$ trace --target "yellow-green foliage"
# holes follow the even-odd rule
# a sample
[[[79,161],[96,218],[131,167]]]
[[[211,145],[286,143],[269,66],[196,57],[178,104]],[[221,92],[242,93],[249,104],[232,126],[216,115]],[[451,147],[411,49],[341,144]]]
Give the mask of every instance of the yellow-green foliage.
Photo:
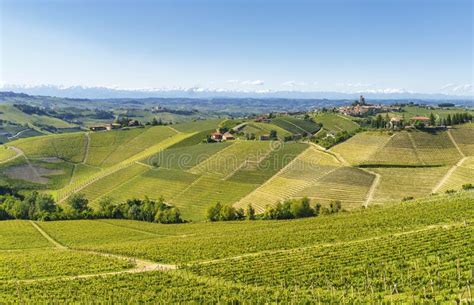
[[[133,179],[142,173],[148,170],[147,166],[140,164],[134,164],[117,171],[116,173],[109,175],[90,184],[81,190],[80,192],[84,194],[88,200],[92,202],[101,197],[106,196],[110,193],[116,188],[123,184],[130,182],[131,179]]]
[[[135,198],[143,199],[145,195],[152,199],[158,199],[163,196],[168,201],[169,201],[190,186],[199,176],[179,170],[174,170],[161,168],[159,169],[149,169],[133,179],[131,179],[121,185],[112,192],[108,193],[108,196],[117,201]]]
[[[48,116],[38,115],[34,114],[30,115],[23,112],[11,105],[0,105],[0,119],[17,123],[24,125],[25,124],[35,125],[38,124],[38,126],[45,125],[52,126],[58,128],[65,128],[76,127],[77,125],[69,123],[60,119]]]
[[[268,123],[249,122],[241,131],[245,134],[254,134],[258,140],[261,135],[269,135],[271,130],[275,130],[277,133],[277,137],[281,139],[282,139],[286,136],[290,136],[292,133],[274,124]]]
[[[305,196],[310,198],[313,202],[317,202],[322,204],[326,204],[332,201],[337,200],[341,201],[342,205],[345,209],[356,208],[360,208],[364,202],[375,177],[375,176],[359,169],[350,167],[341,167],[333,171],[332,171],[318,180],[312,185],[296,194],[296,197],[301,197]]]
[[[232,174],[232,173],[240,168],[246,162],[256,161],[266,156],[272,148],[270,141],[246,141],[240,142],[236,141],[230,146],[204,161],[199,164],[189,171],[195,174],[211,174],[216,175],[222,178]]]
[[[322,124],[324,129],[329,131],[334,134],[338,132],[347,131],[352,132],[361,127],[355,122],[349,118],[338,114],[332,113],[320,113],[314,116],[314,120],[318,123]]]
[[[10,149],[7,147],[3,145],[0,145],[0,162],[5,161],[15,156],[16,154],[16,152],[14,150]]]
[[[205,219],[205,214],[208,207],[217,203],[218,202],[225,205],[232,204],[256,188],[259,185],[238,182],[234,182],[227,180],[222,180],[218,177],[207,175],[203,175],[181,193],[175,197],[171,198],[170,202],[178,207],[181,211],[185,219],[197,220],[201,220]]]
[[[463,153],[468,156],[474,156],[474,123],[466,124],[460,126],[456,126],[454,129],[450,130],[450,132]]]
[[[5,280],[21,280],[60,276],[73,276],[85,274],[92,274],[100,272],[105,272],[116,271],[130,268],[135,265],[131,262],[115,258],[106,257],[89,253],[55,249],[37,250],[27,250],[11,252],[4,252],[0,251],[0,281]]]
[[[91,133],[91,140],[89,153],[87,159],[87,163],[92,165],[108,167],[116,164],[164,140],[176,134],[174,130],[165,126],[154,126],[156,127],[138,128],[128,130]]]
[[[459,167],[458,166],[441,187],[439,191],[453,190],[457,190],[461,189],[464,184],[469,184],[469,183],[474,185],[474,157],[468,157]]]
[[[444,165],[455,164],[461,157],[455,146],[446,132],[431,133],[420,131],[415,131],[411,132],[397,132],[392,135],[387,143],[381,148],[377,150],[367,159],[363,162],[364,164],[379,165],[383,166],[388,165],[406,165],[411,166],[434,165]]]
[[[313,146],[302,153],[287,167],[282,171],[273,177],[253,192],[235,204],[236,207],[246,208],[250,203],[257,211],[262,212],[267,205],[273,205],[280,201],[293,197],[303,190],[313,185],[322,177],[332,171],[336,170],[340,165],[336,159],[332,155],[318,151]]]
[[[107,270],[120,270],[127,263],[78,252],[70,253],[57,250],[24,251],[16,255],[12,252],[0,251],[0,279],[28,279],[46,276],[54,278],[37,281],[0,281],[0,298],[7,303],[26,300],[33,302],[60,302],[65,300],[86,303],[100,302],[127,303],[133,302],[204,303],[210,300],[246,303],[337,303],[343,300],[353,303],[375,303],[379,302],[422,303],[429,299],[451,303],[465,295],[472,277],[473,252],[470,246],[474,241],[472,203],[474,192],[464,192],[448,196],[435,196],[428,199],[381,206],[328,216],[284,221],[252,221],[163,225],[124,220],[93,220],[46,222],[39,225],[54,239],[70,248],[97,251],[179,265],[180,270],[124,274],[71,279],[57,279],[53,276],[90,273],[99,274]],[[31,234],[18,224],[29,222],[17,222],[12,226],[7,222],[0,222],[0,232],[9,231],[21,244],[15,248],[28,248]]]
[[[381,175],[380,183],[376,190],[374,200],[375,203],[384,203],[390,201],[399,201],[405,197],[413,197],[417,198],[425,196],[428,196],[436,185],[448,171],[450,167],[430,167],[426,168],[373,168],[370,170]]]
[[[0,250],[32,249],[41,248],[50,248],[51,244],[27,221],[12,220],[10,221],[4,221],[0,222]]]
[[[197,132],[216,129],[223,120],[221,119],[212,119],[210,120],[198,120],[193,122],[189,122],[172,125],[172,127],[180,132]]]
[[[331,148],[331,150],[335,152],[340,154],[346,161],[353,165],[357,165],[362,163],[365,161],[370,160],[370,157],[383,147],[390,139],[390,135],[384,132],[364,132],[357,134],[348,140]]]
[[[82,162],[84,157],[86,140],[84,133],[72,133],[68,134],[64,134],[43,136],[38,137],[21,139],[8,144],[11,146],[17,147],[23,151],[28,158],[34,158],[55,157],[67,161],[77,163]]]

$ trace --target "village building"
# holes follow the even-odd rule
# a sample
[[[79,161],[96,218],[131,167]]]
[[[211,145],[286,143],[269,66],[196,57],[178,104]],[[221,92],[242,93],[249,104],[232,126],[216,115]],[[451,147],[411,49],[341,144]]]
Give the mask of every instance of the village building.
[[[227,132],[222,135],[222,139],[227,141],[228,140],[235,140],[235,137],[229,132]]]
[[[215,141],[222,141],[223,137],[222,133],[221,133],[217,131],[211,134],[211,139]]]
[[[262,135],[258,138],[262,141],[270,140],[270,135],[266,134]]]
[[[392,117],[389,122],[389,128],[393,129],[400,128],[401,128],[403,123],[403,119],[400,117]]]

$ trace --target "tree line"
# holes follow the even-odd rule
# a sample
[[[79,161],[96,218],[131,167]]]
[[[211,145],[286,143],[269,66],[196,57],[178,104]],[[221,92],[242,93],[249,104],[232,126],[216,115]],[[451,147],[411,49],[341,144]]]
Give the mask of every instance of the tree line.
[[[89,205],[89,200],[82,194],[72,194],[66,201],[65,205],[61,206],[57,204],[52,196],[48,194],[39,193],[35,191],[30,193],[25,196],[10,188],[0,186],[0,220],[17,219],[22,219],[46,221],[63,220],[104,218],[123,219],[127,219],[169,224],[167,223],[180,223],[185,222],[181,217],[179,210],[175,207],[165,203],[164,199],[152,200],[147,197],[143,200],[139,199],[130,199],[118,203],[107,197],[102,198],[99,202],[99,209],[93,210]]]
[[[280,202],[273,206],[268,205],[263,213],[257,215],[255,210],[250,203],[245,210],[242,208],[237,209],[230,205],[224,205],[219,202],[209,207],[207,211],[207,220],[212,222],[219,221],[253,220],[274,220],[293,219],[309,217],[315,217],[321,215],[333,214],[342,211],[342,205],[340,201],[334,201],[330,203],[328,207],[322,207],[319,203],[312,207],[311,206],[309,198],[305,197],[301,199],[291,199]]]

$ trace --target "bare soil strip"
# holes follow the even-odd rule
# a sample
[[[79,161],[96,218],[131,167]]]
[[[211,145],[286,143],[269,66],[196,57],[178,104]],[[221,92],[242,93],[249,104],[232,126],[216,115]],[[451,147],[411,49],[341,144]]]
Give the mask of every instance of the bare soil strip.
[[[131,269],[124,270],[112,272],[105,272],[92,274],[88,274],[73,276],[64,276],[50,277],[38,279],[20,280],[13,280],[16,282],[34,282],[38,281],[59,279],[64,280],[72,280],[80,278],[86,278],[102,276],[123,274],[128,273],[136,273],[156,271],[160,271],[173,270],[177,269],[177,265],[167,264],[161,264],[146,260],[138,259],[133,257],[129,257],[125,256],[102,252],[72,249],[61,244],[53,238],[39,226],[35,222],[31,221],[30,222],[32,225],[38,232],[58,249],[69,251],[73,251],[85,253],[129,261],[134,263],[135,267]]]
[[[15,147],[11,146],[8,146],[8,149],[14,150],[16,153],[16,155],[5,160],[1,161],[0,160],[0,164],[7,163],[23,155],[23,152],[19,149]]]

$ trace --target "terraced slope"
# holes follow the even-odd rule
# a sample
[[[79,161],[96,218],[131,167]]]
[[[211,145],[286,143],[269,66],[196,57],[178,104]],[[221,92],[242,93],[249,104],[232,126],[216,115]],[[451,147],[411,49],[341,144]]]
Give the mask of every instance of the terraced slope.
[[[95,189],[94,184],[103,182],[100,181],[105,178],[113,181],[113,188],[121,184],[116,181],[123,181],[123,178],[114,176],[117,172],[123,170],[125,174],[129,166],[136,165],[138,161],[143,161],[165,149],[193,135],[194,134],[187,134],[179,133],[174,136],[165,138],[162,141],[155,144],[116,164],[98,172],[97,174],[92,175],[86,180],[76,183],[72,183],[57,192],[56,196],[60,202],[64,201],[69,196],[73,193],[80,192],[86,188],[90,188]],[[94,198],[89,200],[96,200],[94,196],[95,190],[90,193]],[[149,168],[143,164],[139,164],[140,167]]]
[[[312,185],[304,189],[295,195],[295,197],[308,197],[314,201],[323,204],[327,204],[332,201],[339,200],[345,209],[360,208],[364,202],[375,178],[375,176],[359,169],[350,167],[341,167],[324,176]]]
[[[154,166],[171,169],[184,170],[188,170],[194,167],[198,164],[208,159],[220,151],[226,148],[232,144],[231,142],[225,142],[221,143],[200,144],[167,149],[151,157],[147,161],[147,163]]]
[[[272,142],[258,141],[243,141],[241,142],[237,141],[227,147],[198,165],[190,169],[190,172],[196,174],[210,174],[218,176],[221,178],[225,178],[233,173],[249,162],[256,162],[271,152],[272,148]]]
[[[331,113],[318,113],[314,118],[316,122],[322,124],[324,129],[329,131],[334,134],[338,132],[345,131],[352,132],[361,127],[355,122],[349,118],[337,114]]]
[[[253,192],[235,204],[233,206],[245,208],[250,204],[258,211],[262,212],[267,205],[273,205],[280,201],[297,196],[300,192],[314,184],[323,177],[341,166],[337,160],[331,155],[322,152],[313,147],[309,147],[295,159],[274,176]]]
[[[85,152],[86,146],[85,148],[86,139],[84,133],[72,133],[68,134],[63,134],[42,136],[31,138],[20,139],[9,143],[9,145],[21,149],[28,158],[57,158],[66,161],[76,163],[82,162]]]
[[[467,156],[474,156],[474,123],[469,124],[465,124],[461,126],[457,126],[453,129],[449,131],[456,142],[463,153]]]
[[[272,123],[288,131],[293,134],[313,134],[320,129],[319,125],[311,121],[307,120],[299,119],[294,117],[288,116],[283,116],[272,119]]]
[[[456,167],[454,171],[448,178],[440,187],[439,191],[442,192],[449,190],[459,190],[465,184],[470,183],[474,185],[474,157],[467,157],[461,164],[460,166]]]
[[[156,127],[140,128],[136,128],[128,130],[113,131],[107,132],[98,132],[90,134],[91,140],[89,151],[87,159],[87,164],[95,166],[109,167],[122,161],[170,137],[178,133],[176,131],[166,126],[154,126]]]
[[[432,190],[448,171],[450,167],[448,166],[444,166],[442,167],[414,168],[371,168],[372,171],[381,175],[380,185],[377,187],[374,198],[374,203],[385,203],[391,201],[399,201],[406,197],[411,197],[418,198],[428,196],[432,191]]]
[[[380,150],[390,141],[390,137],[387,133],[379,132],[364,132],[357,134],[346,141],[331,148],[331,152],[332,151],[339,154],[347,161],[352,165],[358,165],[370,160],[371,156],[378,152]]]

